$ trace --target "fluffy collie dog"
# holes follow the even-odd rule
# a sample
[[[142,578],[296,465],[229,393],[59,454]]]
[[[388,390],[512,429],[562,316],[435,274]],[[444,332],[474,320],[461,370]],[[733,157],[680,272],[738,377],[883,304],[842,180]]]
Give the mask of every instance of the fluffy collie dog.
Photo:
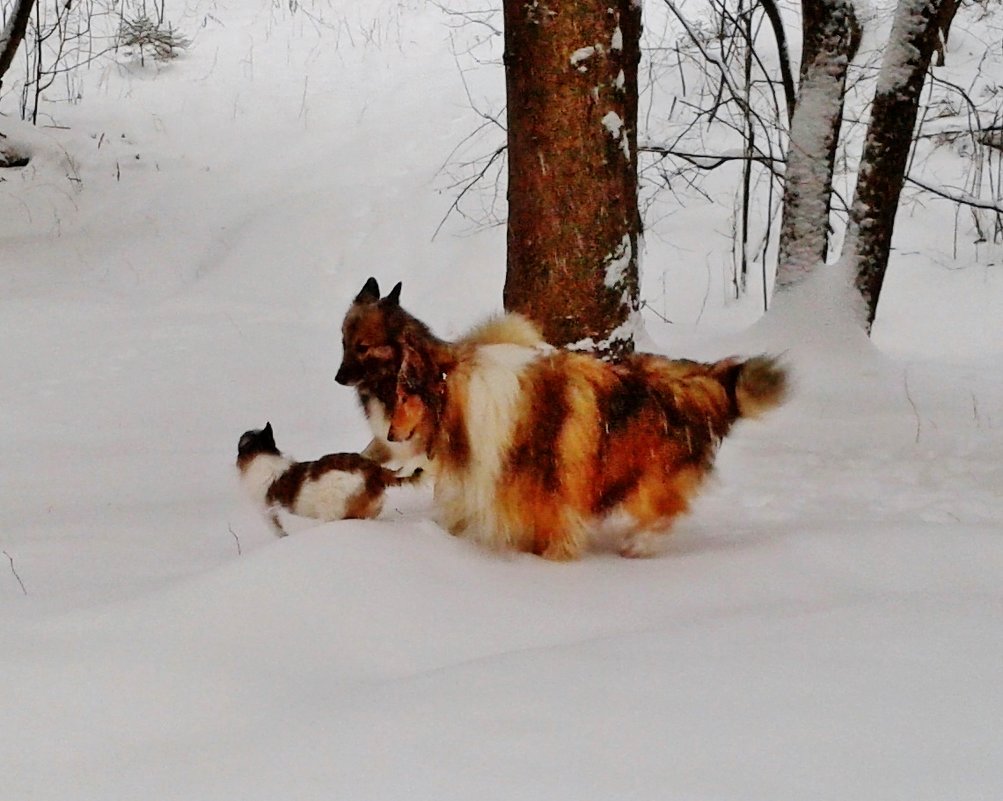
[[[280,510],[299,516],[327,521],[374,518],[382,511],[385,488],[418,482],[422,476],[420,470],[409,476],[403,477],[356,453],[328,454],[315,461],[295,462],[283,455],[276,446],[272,428],[269,422],[264,428],[244,432],[238,443],[237,466],[242,483],[250,496],[261,508],[277,536],[287,536],[279,518]]]
[[[578,558],[596,533],[618,536],[621,555],[635,557],[651,555],[676,516],[687,510],[689,502],[711,469],[718,445],[739,417],[754,417],[782,402],[787,390],[787,373],[773,357],[731,358],[710,364],[637,354],[613,365],[586,354],[509,345],[446,344],[417,337],[405,337],[388,435],[393,442],[417,439],[438,464],[435,499],[443,523],[450,531],[490,546],[530,552],[558,561]]]
[[[400,304],[401,283],[397,283],[385,297],[381,298],[379,286],[375,278],[370,277],[347,311],[342,326],[343,357],[335,378],[339,384],[355,387],[359,402],[375,437],[362,454],[383,464],[392,463],[428,466],[418,458],[425,450],[420,440],[395,443],[389,441],[387,435],[396,396],[397,381],[402,361],[402,344],[405,339],[424,342],[436,347],[446,347],[450,344],[436,337],[425,324],[406,311]],[[509,314],[488,321],[470,332],[457,343],[470,345],[505,343],[533,347],[545,345],[538,328],[527,319],[517,314]]]

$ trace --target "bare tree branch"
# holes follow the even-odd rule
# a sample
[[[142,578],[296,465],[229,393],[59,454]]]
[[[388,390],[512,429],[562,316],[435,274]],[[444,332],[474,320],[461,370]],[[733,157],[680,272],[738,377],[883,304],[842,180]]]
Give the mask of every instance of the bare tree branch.
[[[460,213],[458,207],[464,196],[478,184],[493,164],[507,149],[507,145],[503,145],[498,147],[490,156],[484,166],[471,178],[466,181],[461,189],[454,199],[446,213],[440,221],[432,235],[432,239],[434,240],[450,215],[454,212]]]
[[[670,157],[679,158],[703,170],[712,170],[730,162],[750,162],[762,164],[776,171],[778,165],[782,165],[784,160],[763,154],[747,154],[743,153],[725,154],[704,154],[681,151],[670,147],[651,145],[638,146],[639,151],[653,153],[663,157]]]
[[[1003,205],[992,201],[981,198],[964,191],[951,188],[951,191],[933,186],[910,175],[905,180],[923,190],[942,198],[961,205],[992,211],[1003,215]]]

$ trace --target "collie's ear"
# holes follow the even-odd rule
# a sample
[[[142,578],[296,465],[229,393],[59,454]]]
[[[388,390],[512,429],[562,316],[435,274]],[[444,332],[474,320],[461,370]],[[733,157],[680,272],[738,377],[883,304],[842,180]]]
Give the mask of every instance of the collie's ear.
[[[413,381],[417,376],[422,363],[420,354],[414,347],[406,335],[401,344],[401,364],[398,373],[398,381]]]
[[[262,429],[263,433],[270,435],[273,433],[272,428],[270,422],[266,422],[266,426]]]
[[[378,283],[374,277],[370,277],[366,282],[361,290],[355,299],[355,303],[372,303],[378,301],[380,296],[380,291]]]
[[[402,287],[402,282],[398,282],[389,293],[384,300],[388,305],[395,306],[400,306],[400,295]]]

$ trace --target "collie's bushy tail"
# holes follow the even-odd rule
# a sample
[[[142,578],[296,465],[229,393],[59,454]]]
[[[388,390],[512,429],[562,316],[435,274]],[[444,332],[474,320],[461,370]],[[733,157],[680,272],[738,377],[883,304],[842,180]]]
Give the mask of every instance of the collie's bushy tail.
[[[500,316],[494,317],[478,325],[462,337],[458,342],[473,345],[511,344],[526,347],[536,347],[546,344],[539,327],[526,317],[518,313],[509,313]]]
[[[744,418],[755,418],[784,402],[788,395],[790,387],[789,372],[775,356],[761,355],[739,362],[734,387],[734,396],[740,416]]]

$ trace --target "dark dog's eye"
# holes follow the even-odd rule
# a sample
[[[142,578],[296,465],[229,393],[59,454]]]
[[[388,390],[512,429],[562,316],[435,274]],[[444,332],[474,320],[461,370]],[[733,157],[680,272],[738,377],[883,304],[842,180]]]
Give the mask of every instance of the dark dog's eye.
[[[358,343],[355,347],[355,352],[360,355],[365,355],[370,349],[368,345],[362,343]]]

